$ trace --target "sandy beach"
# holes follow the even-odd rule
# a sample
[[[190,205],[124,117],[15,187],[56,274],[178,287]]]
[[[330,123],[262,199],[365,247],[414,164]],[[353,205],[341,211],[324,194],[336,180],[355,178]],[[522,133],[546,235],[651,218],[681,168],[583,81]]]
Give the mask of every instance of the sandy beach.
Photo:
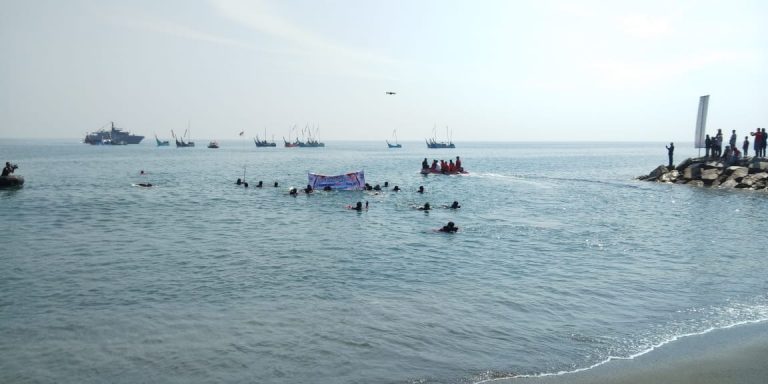
[[[761,322],[712,331],[704,334],[684,337],[664,345],[654,350],[630,360],[614,360],[589,370],[559,375],[530,378],[519,378],[496,381],[495,383],[526,384],[549,384],[568,383],[572,384],[591,383],[638,384],[642,383],[711,384],[760,384],[768,382],[768,322]]]

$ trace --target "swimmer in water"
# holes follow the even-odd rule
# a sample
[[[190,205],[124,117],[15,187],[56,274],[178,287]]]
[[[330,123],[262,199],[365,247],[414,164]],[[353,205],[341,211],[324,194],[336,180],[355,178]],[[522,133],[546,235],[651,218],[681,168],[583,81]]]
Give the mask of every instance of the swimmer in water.
[[[454,233],[458,231],[458,229],[452,221],[449,221],[447,224],[440,229],[438,230],[441,232]]]

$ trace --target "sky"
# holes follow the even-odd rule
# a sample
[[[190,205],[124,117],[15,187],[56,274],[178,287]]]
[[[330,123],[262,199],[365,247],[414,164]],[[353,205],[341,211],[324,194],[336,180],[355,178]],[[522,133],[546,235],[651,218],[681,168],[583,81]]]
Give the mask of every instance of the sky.
[[[400,141],[449,136],[455,142],[472,141],[693,141],[699,96],[710,95],[707,131],[736,129],[740,134],[768,124],[768,1],[664,1],[366,0],[162,0],[113,1],[109,0],[0,0],[0,138],[80,138],[112,122],[135,133],[169,139],[171,130],[181,133],[189,126],[192,139],[236,139],[242,130],[246,137],[287,138],[292,127],[314,126],[320,140],[390,140],[395,129]]]

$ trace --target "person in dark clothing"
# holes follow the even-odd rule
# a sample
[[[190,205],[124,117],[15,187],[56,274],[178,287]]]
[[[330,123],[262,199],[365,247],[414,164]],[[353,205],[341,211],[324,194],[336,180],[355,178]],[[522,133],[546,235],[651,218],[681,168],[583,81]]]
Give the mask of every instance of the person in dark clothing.
[[[729,146],[730,144],[731,148],[736,148],[737,136],[736,131],[734,130],[732,130],[732,134],[729,141]]]
[[[242,185],[243,181],[242,183],[242,179],[239,178],[237,179],[235,184],[238,185]]]
[[[745,136],[745,138],[742,147],[744,156],[746,157],[748,155],[748,151],[750,142],[749,141],[748,136]]]
[[[458,231],[458,229],[452,221],[450,221],[438,231],[442,232],[453,233]]]
[[[753,134],[752,132],[749,134],[755,137],[754,141],[753,146],[755,153],[755,157],[760,157],[762,153],[762,134],[760,130],[760,128],[756,128],[756,130]]]
[[[673,159],[674,145],[671,141],[669,146],[665,146],[668,151],[669,163],[669,167],[672,167],[673,165]]]
[[[13,173],[14,173],[15,169],[18,168],[15,164],[13,165],[9,163],[11,162],[7,162],[6,161],[5,166],[2,171],[2,175],[3,177],[8,176]]]
[[[710,151],[712,148],[712,140],[708,134],[707,133],[705,140],[705,157],[708,158],[710,157]]]
[[[425,169],[429,168],[429,164],[427,158],[424,158],[424,159],[422,163],[422,169]]]
[[[459,201],[454,201],[449,208],[452,209],[456,209],[460,208],[460,206],[458,202]]]
[[[419,187],[417,192],[420,193],[424,193],[424,188],[425,187],[421,186]]]
[[[765,128],[762,128],[761,135],[762,140],[761,145],[761,156],[764,157],[766,156],[766,147],[768,143],[768,136],[766,133]]]

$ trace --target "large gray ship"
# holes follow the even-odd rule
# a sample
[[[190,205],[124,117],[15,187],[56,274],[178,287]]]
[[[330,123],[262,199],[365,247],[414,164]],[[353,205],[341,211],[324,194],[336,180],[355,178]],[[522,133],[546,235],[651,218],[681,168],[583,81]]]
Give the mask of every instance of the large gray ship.
[[[143,140],[144,136],[136,135],[131,134],[131,133],[115,127],[114,122],[111,122],[111,129],[107,130],[103,128],[95,132],[87,134],[84,140],[84,143],[95,145],[115,145],[138,144]]]

